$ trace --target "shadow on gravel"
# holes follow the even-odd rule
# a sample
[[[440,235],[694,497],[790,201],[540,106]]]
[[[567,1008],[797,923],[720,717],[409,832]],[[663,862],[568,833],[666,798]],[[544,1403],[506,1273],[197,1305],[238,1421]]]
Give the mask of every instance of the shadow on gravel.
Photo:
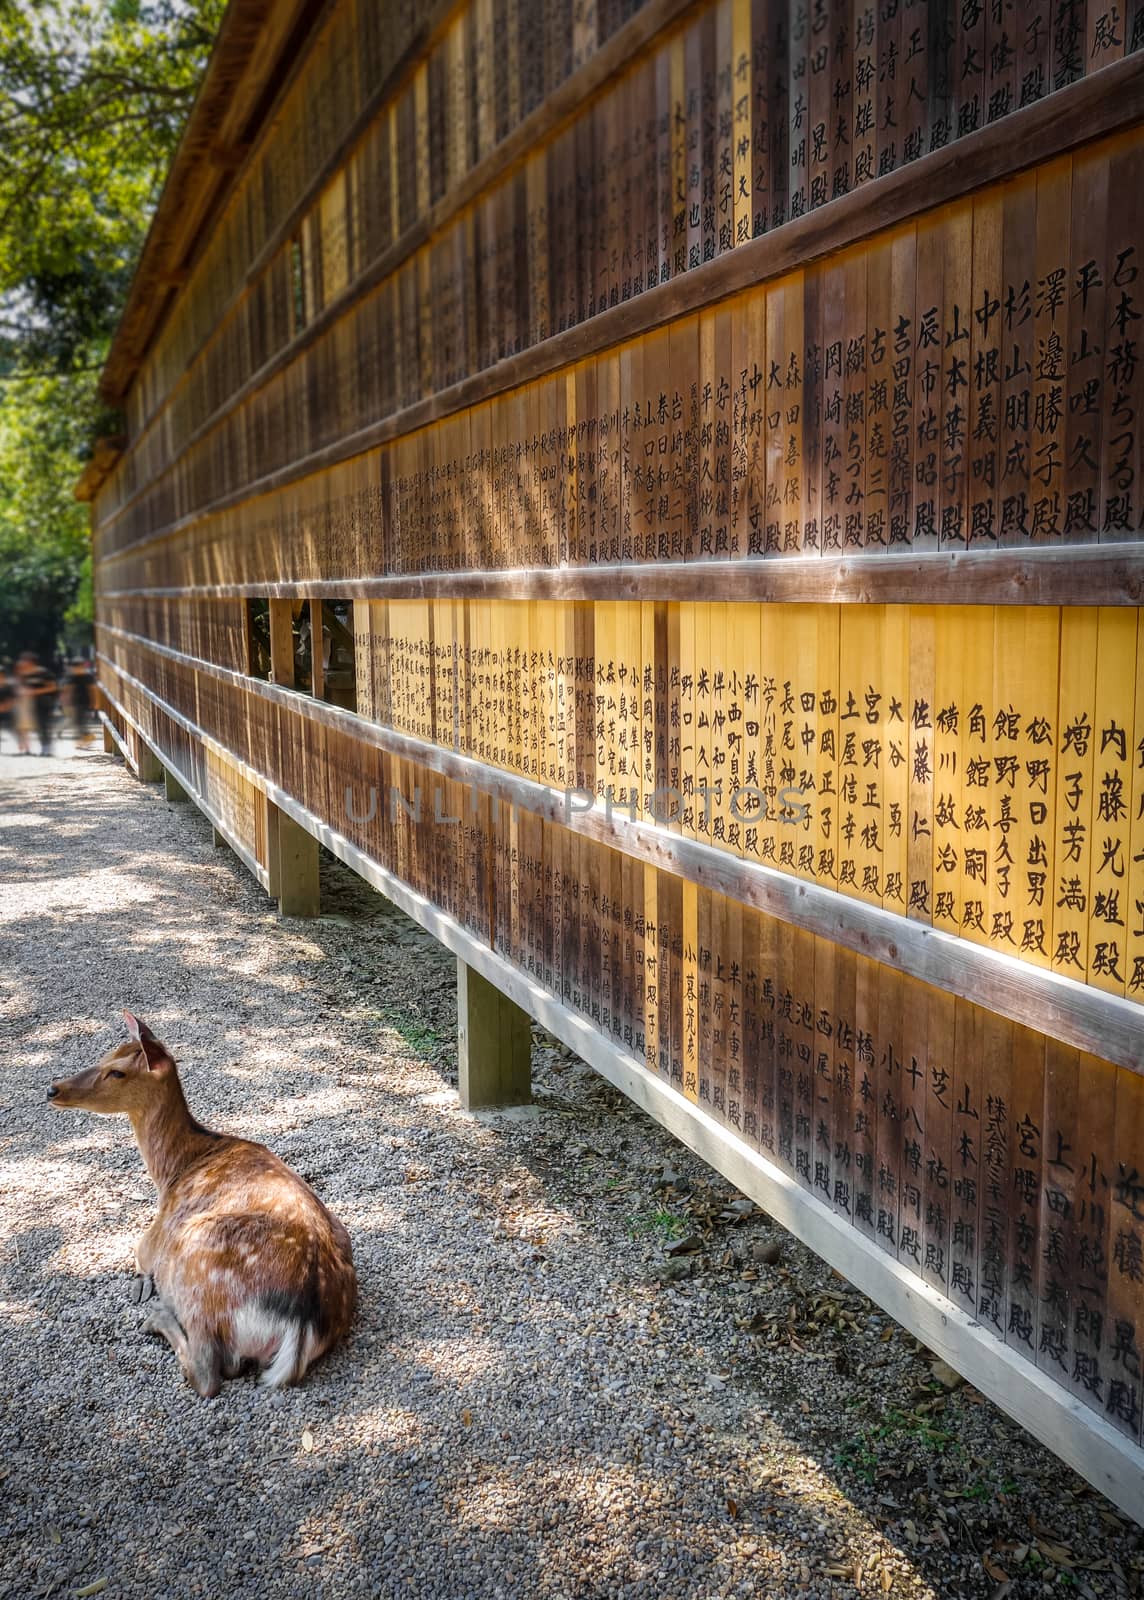
[[[526,1140],[462,1117],[419,1079],[429,1065],[444,1085],[456,1084],[454,959],[337,862],[323,859],[323,919],[286,925],[198,813],[127,782],[75,816],[75,800],[17,788],[0,796],[0,867],[13,856],[42,893],[32,913],[0,917],[0,992],[8,1065],[0,1092],[0,1184],[14,1216],[44,1190],[80,1200],[82,1240],[53,1223],[16,1227],[1,1246],[0,1387],[9,1426],[0,1484],[0,1597],[72,1592],[111,1574],[107,1595],[228,1595],[570,1596],[575,1600],[760,1594],[855,1595],[871,1558],[854,1531],[893,1549],[895,1594],[1041,1594],[1041,1576],[994,1579],[972,1546],[917,1526],[911,1541],[884,1533],[897,1486],[840,1475],[834,1455],[771,1413],[766,1434],[742,1432],[736,1419],[768,1395],[703,1390],[689,1329],[705,1284],[655,1288],[626,1281],[616,1262],[593,1284],[578,1267],[569,1193],[577,1178],[563,1128]],[[360,1316],[350,1340],[293,1392],[272,1395],[243,1380],[205,1404],[183,1386],[169,1349],[139,1332],[147,1310],[132,1303],[131,1243],[149,1219],[154,1197],[126,1123],[48,1111],[46,1082],[90,1064],[117,1037],[109,1005],[131,1005],[175,1050],[193,1110],[208,1123],[264,1140],[301,1172],[351,1229],[361,1284]],[[566,1127],[589,1128],[602,1103],[581,1077],[542,1085],[551,1107],[573,1096]],[[218,916],[206,943],[179,884],[190,861],[205,874]],[[622,1113],[643,1160],[679,1161],[680,1149],[639,1115]],[[93,945],[108,953],[120,994],[86,992],[84,963]],[[810,1494],[788,1464],[808,1452],[833,1482]],[[956,1532],[957,1513],[932,1482],[932,1526]],[[260,920],[284,937],[255,963],[248,947]],[[460,1180],[467,1209],[435,1235],[434,1208],[456,1206]],[[529,1225],[501,1179],[529,1185]],[[1098,1596],[1128,1591],[1080,1576],[1075,1591]],[[69,1388],[69,1352],[85,1348],[81,1387]],[[569,1230],[558,1246],[545,1238],[546,1212]],[[151,842],[137,838],[141,805],[155,821]],[[806,1362],[804,1391],[814,1405],[817,1368]]]

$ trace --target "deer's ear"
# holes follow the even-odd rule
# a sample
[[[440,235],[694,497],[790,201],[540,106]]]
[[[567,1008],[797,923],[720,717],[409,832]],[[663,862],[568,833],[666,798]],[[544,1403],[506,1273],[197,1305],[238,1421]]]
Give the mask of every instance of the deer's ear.
[[[123,1018],[130,1036],[141,1043],[156,1042],[155,1036],[148,1027],[129,1011],[124,1010]]]
[[[140,1042],[149,1072],[162,1074],[170,1071],[173,1065],[172,1059],[165,1045],[154,1037],[148,1030],[144,1029],[144,1036]]]

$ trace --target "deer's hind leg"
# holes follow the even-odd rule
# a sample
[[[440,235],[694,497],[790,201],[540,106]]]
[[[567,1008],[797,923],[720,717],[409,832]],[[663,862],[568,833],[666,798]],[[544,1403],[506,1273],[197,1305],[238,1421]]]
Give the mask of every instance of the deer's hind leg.
[[[138,1239],[135,1249],[135,1259],[138,1272],[143,1277],[153,1277],[158,1258],[160,1237],[161,1233],[159,1219],[155,1220]]]
[[[174,1351],[184,1375],[190,1385],[203,1398],[214,1398],[221,1388],[221,1355],[217,1342],[212,1339],[191,1340],[171,1308],[160,1300],[143,1325],[143,1332],[156,1334],[166,1339]]]

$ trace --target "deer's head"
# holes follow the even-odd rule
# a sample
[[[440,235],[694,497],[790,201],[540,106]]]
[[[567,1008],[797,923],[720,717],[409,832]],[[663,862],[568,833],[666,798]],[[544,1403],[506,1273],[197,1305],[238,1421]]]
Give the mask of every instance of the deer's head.
[[[52,1082],[46,1095],[54,1107],[84,1109],[103,1114],[140,1113],[160,1096],[174,1073],[174,1063],[165,1045],[131,1013],[123,1013],[130,1038],[104,1055],[96,1065],[70,1078]]]

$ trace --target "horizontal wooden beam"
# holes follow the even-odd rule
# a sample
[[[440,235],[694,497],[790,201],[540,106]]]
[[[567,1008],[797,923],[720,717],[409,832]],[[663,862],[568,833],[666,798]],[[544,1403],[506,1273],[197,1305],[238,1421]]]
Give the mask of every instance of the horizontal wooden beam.
[[[1144,604],[1144,546],[1144,542],[1006,549],[844,556],[756,558],[438,573],[266,583],[100,590],[101,600],[135,597],[183,599],[292,598],[614,601],[905,604],[1061,605],[1131,606]]]
[[[1139,1004],[826,887],[737,856],[614,808],[541,784],[292,691],[257,680],[101,623],[101,631],[191,668],[350,737],[664,871],[718,893],[1042,1033],[1144,1075],[1144,1009]],[[180,713],[142,681],[100,651],[101,659],[197,738],[205,740],[234,762],[240,758]],[[275,779],[244,766],[252,781],[265,789]]]
[[[225,494],[114,552],[119,557],[258,496],[273,492],[488,399],[705,308],[725,298],[823,258],[1043,161],[1144,121],[1144,53],[1137,53],[967,136],[646,292],[550,337],[455,384]],[[100,527],[111,528],[135,501],[132,496]],[[175,462],[137,493],[151,488],[176,467]]]
[[[1138,1522],[1144,1522],[1144,1478],[1138,1446],[1005,1344],[948,1298],[916,1276],[766,1158],[548,992],[290,796],[268,784],[267,796],[372,886],[573,1051],[650,1116],[724,1176],[994,1402]]]

